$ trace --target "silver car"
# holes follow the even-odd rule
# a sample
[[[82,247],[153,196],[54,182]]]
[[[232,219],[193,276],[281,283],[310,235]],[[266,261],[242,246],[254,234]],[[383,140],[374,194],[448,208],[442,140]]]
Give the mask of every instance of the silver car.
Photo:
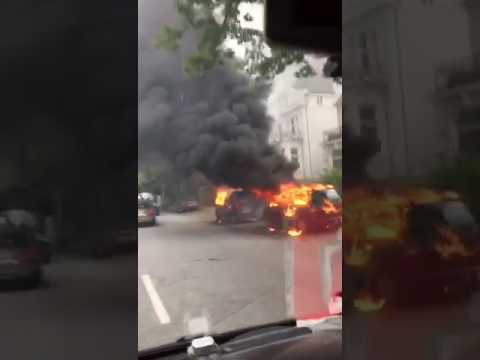
[[[138,204],[138,225],[140,226],[144,225],[151,226],[155,226],[156,224],[156,219],[157,211],[154,206],[152,202],[148,201],[139,201]]]

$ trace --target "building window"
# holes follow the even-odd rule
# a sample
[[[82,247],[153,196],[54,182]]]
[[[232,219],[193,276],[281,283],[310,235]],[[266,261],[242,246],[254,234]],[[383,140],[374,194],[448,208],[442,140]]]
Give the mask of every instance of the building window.
[[[376,110],[375,106],[371,105],[361,105],[359,109],[360,131],[361,135],[372,141],[379,142],[378,131],[376,116]]]
[[[291,148],[290,152],[291,154],[291,162],[297,165],[299,164],[298,149],[296,148]]]
[[[323,105],[323,100],[322,96],[317,96],[317,104],[319,105]]]
[[[294,135],[296,135],[296,125],[295,123],[296,119],[295,117],[291,119],[291,133]]]

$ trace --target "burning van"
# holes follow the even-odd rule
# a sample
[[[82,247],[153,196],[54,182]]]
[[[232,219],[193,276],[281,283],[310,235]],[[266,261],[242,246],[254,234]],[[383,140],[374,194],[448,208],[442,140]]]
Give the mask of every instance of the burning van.
[[[285,184],[280,187],[280,192],[271,196],[265,218],[269,230],[273,232],[278,231],[286,231],[292,236],[298,236],[305,233],[323,231],[340,228],[342,221],[342,202],[341,198],[332,185],[319,184]]]
[[[370,191],[363,189],[355,189],[344,194],[348,205],[344,215],[345,219],[343,227],[343,245],[344,263],[349,274],[346,278],[352,281],[350,285],[354,293],[367,295],[381,304],[424,299],[427,294],[438,296],[470,293],[478,286],[480,278],[480,241],[478,224],[458,194],[447,192],[424,189]]]
[[[217,189],[215,203],[216,223],[232,223],[253,222],[261,220],[263,216],[265,205],[265,201],[259,192],[240,189],[235,189],[223,187]]]

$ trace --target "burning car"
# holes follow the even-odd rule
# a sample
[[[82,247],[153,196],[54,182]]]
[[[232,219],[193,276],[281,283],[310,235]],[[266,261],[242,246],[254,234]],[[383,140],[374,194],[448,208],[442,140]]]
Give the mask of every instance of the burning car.
[[[215,202],[216,212],[216,223],[229,223],[252,222],[260,220],[263,216],[265,205],[265,201],[257,192],[240,189],[222,188],[217,189]]]
[[[408,189],[376,191],[357,189],[345,194],[349,205],[345,215],[345,222],[343,229],[344,263],[351,274],[353,291],[375,299],[377,304],[393,303],[405,300],[411,301],[414,293],[418,299],[425,299],[427,294],[438,296],[471,293],[480,281],[480,239],[477,223],[459,195],[454,193],[427,189]]]
[[[268,229],[273,232],[287,230],[290,236],[298,236],[305,233],[312,232],[316,232],[339,228],[342,222],[342,203],[341,198],[332,185],[318,184],[306,184],[302,185],[292,184],[281,185],[280,192],[270,197],[269,206],[265,216]]]

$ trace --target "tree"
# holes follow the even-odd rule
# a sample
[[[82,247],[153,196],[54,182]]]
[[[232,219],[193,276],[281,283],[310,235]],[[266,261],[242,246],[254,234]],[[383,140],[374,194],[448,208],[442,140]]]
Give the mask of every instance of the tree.
[[[241,67],[253,78],[258,78],[270,80],[277,74],[282,73],[289,65],[298,64],[299,68],[295,75],[300,78],[315,75],[315,71],[308,61],[304,52],[296,50],[278,48],[272,49],[267,46],[263,32],[250,26],[255,19],[253,15],[248,12],[242,13],[241,4],[263,4],[265,0],[177,0],[177,9],[182,19],[181,24],[177,27],[164,26],[160,31],[155,42],[156,47],[171,50],[179,49],[179,42],[188,31],[194,31],[200,34],[197,51],[186,60],[185,71],[192,76],[199,76],[213,67],[225,63],[225,61],[234,57],[234,50],[226,45],[227,40],[232,40],[246,48],[245,56]],[[339,57],[334,57],[326,68],[328,75],[337,78],[341,75],[340,69],[334,65],[339,65]]]
[[[342,170],[340,169],[334,168],[326,172],[322,177],[322,181],[329,184],[333,185],[336,189],[341,191],[342,183]]]

